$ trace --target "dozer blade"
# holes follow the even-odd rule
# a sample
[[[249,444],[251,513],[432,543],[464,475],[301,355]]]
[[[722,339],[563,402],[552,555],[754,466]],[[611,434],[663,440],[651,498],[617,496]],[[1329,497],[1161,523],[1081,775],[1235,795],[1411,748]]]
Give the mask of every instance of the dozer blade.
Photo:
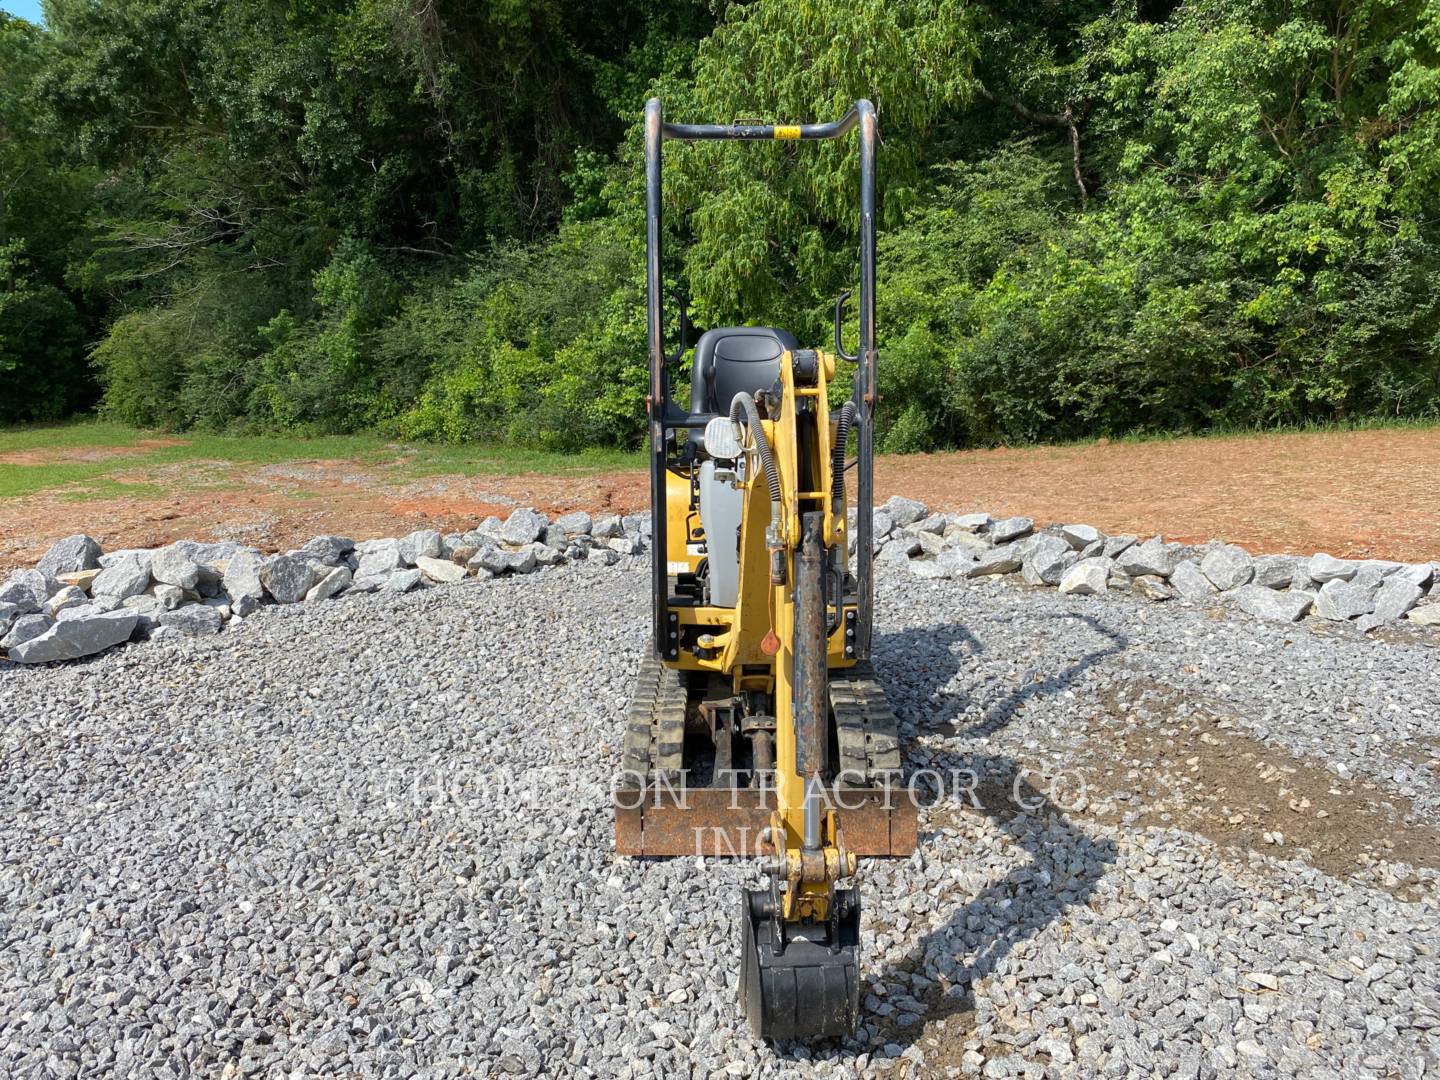
[[[653,785],[643,789],[621,789],[615,796],[615,846],[618,854],[634,856],[678,856],[755,857],[762,854],[760,836],[769,823],[776,804],[773,791],[744,788],[671,788]],[[909,856],[917,845],[917,810],[907,790],[838,787],[828,790],[829,805],[837,810],[846,850],[861,856]]]
[[[772,899],[769,890],[743,891],[741,976],[739,982],[740,1002],[754,1036],[767,1039],[809,1039],[846,1036],[853,1032],[859,1015],[859,896],[856,888],[835,891],[836,917],[824,924],[781,924],[770,916]]]

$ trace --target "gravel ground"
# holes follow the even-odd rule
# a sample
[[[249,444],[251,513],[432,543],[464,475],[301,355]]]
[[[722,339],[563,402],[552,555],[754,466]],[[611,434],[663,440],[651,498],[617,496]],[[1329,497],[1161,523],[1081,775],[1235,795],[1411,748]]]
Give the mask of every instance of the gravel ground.
[[[369,1075],[894,1076],[1426,1076],[1440,1074],[1440,895],[1432,863],[1367,875],[1324,872],[1295,844],[1232,847],[1143,817],[1145,768],[1116,748],[1108,772],[1094,763],[1115,741],[1095,734],[1116,718],[1164,737],[1198,717],[1223,717],[1224,733],[1308,764],[1393,806],[1397,833],[1417,830],[1440,803],[1440,671],[1433,646],[1320,637],[1122,596],[1076,598],[1004,584],[930,583],[884,569],[876,660],[912,741],[911,767],[982,776],[983,810],[957,795],[924,812],[921,848],[912,859],[866,866],[865,1028],[846,1045],[768,1047],[752,1041],[735,1017],[737,888],[759,881],[752,865],[716,860],[631,861],[612,857],[605,782],[618,761],[620,717],[646,633],[648,570],[640,559],[610,569],[576,566],[520,578],[266,610],[214,639],[171,639],[45,670],[1,664],[0,1074],[11,1076]],[[1085,794],[1055,783],[1070,771],[1093,780]]]

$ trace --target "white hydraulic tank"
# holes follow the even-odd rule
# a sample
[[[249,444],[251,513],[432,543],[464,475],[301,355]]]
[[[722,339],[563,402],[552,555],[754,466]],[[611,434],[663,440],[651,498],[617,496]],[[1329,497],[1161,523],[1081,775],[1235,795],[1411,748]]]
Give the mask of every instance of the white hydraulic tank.
[[[738,601],[739,555],[739,534],[743,510],[744,494],[736,485],[736,474],[731,468],[719,467],[714,460],[706,460],[700,464],[699,483],[699,514],[705,535],[710,587],[710,604],[722,607],[735,607]]]

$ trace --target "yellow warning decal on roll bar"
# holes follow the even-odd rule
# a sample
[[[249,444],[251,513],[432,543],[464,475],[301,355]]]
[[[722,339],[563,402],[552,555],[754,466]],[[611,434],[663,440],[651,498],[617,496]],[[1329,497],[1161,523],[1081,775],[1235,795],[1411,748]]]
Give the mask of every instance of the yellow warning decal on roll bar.
[[[801,138],[801,127],[798,125],[776,125],[773,130],[774,134],[774,138],[778,140],[789,139],[793,140]]]

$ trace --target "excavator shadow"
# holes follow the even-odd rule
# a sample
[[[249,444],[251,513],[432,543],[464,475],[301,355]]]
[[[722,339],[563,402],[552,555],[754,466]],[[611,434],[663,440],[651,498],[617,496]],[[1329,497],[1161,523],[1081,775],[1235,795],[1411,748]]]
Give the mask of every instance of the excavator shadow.
[[[943,624],[878,635],[875,644],[876,669],[902,719],[945,736],[945,746],[930,745],[927,766],[945,776],[957,772],[977,779],[961,800],[947,795],[929,801],[929,827],[920,839],[930,861],[942,827],[970,830],[965,818],[984,817],[1016,846],[1019,863],[950,910],[897,961],[886,961],[864,978],[861,1022],[881,1031],[881,1042],[907,1046],[925,1037],[943,1036],[946,1045],[964,1040],[969,1026],[962,1019],[974,1010],[973,984],[991,974],[1018,943],[1034,938],[1076,906],[1085,904],[1118,855],[1114,843],[1083,828],[1037,786],[1023,765],[1007,755],[986,751],[982,741],[1015,720],[1025,702],[1066,691],[1092,666],[1127,649],[1130,640],[1094,616],[1076,613],[1053,616],[1062,623],[1078,621],[1095,641],[1092,648],[1054,674],[1030,678],[1021,686],[985,702],[952,688],[962,665],[985,653],[985,643],[963,624]],[[868,917],[884,921],[881,905],[873,904]],[[923,716],[906,716],[916,702],[923,702]],[[977,703],[981,718],[965,723]],[[944,1031],[936,1030],[936,1021],[948,1021]],[[974,741],[974,748],[952,745]],[[964,860],[964,850],[949,856]]]

